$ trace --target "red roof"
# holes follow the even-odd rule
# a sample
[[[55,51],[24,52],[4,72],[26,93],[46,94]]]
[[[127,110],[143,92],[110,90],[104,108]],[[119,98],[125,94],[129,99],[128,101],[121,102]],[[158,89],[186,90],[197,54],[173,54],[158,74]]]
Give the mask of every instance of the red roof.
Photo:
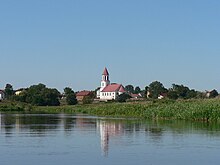
[[[77,93],[76,96],[86,96],[90,95],[91,92],[89,91],[81,91]]]
[[[127,91],[125,89],[121,84],[120,90],[119,88],[119,92],[123,93]]]
[[[140,96],[139,94],[133,94],[133,93],[129,95],[133,98],[141,97]]]
[[[105,67],[102,75],[109,75],[107,68]]]
[[[112,84],[107,86],[100,92],[115,92],[120,90],[121,88],[122,87],[124,87],[120,84]],[[120,92],[121,92],[122,91],[120,91]]]

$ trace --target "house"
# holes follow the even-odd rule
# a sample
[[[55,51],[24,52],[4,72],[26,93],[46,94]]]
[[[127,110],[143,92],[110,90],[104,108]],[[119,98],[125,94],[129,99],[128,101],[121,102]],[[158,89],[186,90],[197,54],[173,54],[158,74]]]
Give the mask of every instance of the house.
[[[84,98],[88,97],[93,93],[90,91],[83,90],[85,91],[81,91],[76,93],[76,97],[77,101],[83,101]]]
[[[27,89],[21,88],[15,91],[15,95],[18,96]]]
[[[101,100],[106,101],[111,100],[115,100],[117,97],[118,96],[126,92],[125,89],[122,84],[112,83],[111,85],[109,78],[109,74],[107,68],[104,68],[103,74],[102,75],[101,86],[99,90],[97,92],[97,98],[99,98]]]
[[[213,98],[218,96],[218,92],[214,89],[210,91],[205,91],[205,97],[208,98]]]
[[[0,90],[0,101],[5,99],[5,92],[2,90]]]
[[[166,93],[162,93],[160,95],[159,93],[158,99],[161,100],[159,99],[163,99],[168,96],[167,95]]]
[[[134,94],[132,93],[130,94],[131,98],[135,99],[142,98],[142,96],[139,92],[139,94]]]

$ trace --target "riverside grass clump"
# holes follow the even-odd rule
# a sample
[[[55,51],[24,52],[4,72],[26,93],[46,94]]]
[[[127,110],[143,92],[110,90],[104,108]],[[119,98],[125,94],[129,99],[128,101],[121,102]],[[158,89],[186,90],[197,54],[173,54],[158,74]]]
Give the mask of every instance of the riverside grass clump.
[[[0,104],[0,111],[6,111],[12,109],[16,111],[17,108],[20,112],[29,113],[27,112],[34,113],[62,113],[79,114],[83,114],[99,116],[106,117],[117,117],[132,118],[153,119],[176,120],[181,120],[204,121],[220,121],[220,99],[193,99],[191,100],[176,100],[178,101],[170,100],[153,100],[141,102],[137,102],[117,103],[113,102],[109,103],[103,103],[91,104],[68,106],[70,105],[56,106],[43,106],[29,107],[26,105],[17,106],[13,107],[13,105],[8,106],[2,108],[1,103]]]
[[[19,112],[31,112],[33,109],[33,107],[29,104],[18,102],[0,102],[0,112],[16,112],[14,113]]]

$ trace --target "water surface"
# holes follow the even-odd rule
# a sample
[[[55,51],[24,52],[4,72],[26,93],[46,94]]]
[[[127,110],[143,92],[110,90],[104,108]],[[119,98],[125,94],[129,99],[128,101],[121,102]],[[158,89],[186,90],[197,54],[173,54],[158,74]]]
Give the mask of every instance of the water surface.
[[[195,122],[171,121],[149,121],[118,119],[101,118],[89,116],[58,114],[54,115],[48,114],[0,114],[0,161],[2,165],[61,165],[69,164],[84,165],[88,164],[101,165],[123,165],[144,165],[190,165],[215,165],[219,164],[220,156],[220,125],[214,124]]]

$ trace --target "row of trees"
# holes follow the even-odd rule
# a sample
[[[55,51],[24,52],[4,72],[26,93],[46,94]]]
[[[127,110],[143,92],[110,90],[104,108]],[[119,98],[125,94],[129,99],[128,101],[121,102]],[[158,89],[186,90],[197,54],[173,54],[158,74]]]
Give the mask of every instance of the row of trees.
[[[13,100],[22,102],[29,103],[33,105],[42,106],[56,106],[60,105],[60,101],[63,97],[65,100],[66,104],[70,105],[74,105],[77,104],[77,101],[75,93],[71,88],[67,87],[64,90],[64,95],[61,94],[58,90],[54,88],[50,88],[46,87],[47,86],[43,84],[33,85],[26,89],[22,91],[19,95],[15,95],[15,92],[11,84],[6,84],[5,91],[6,99],[9,100]]]
[[[170,99],[184,99],[199,98],[203,98],[207,97],[205,93],[200,92],[190,88],[183,85],[172,84],[172,87],[168,89],[164,87],[164,86],[161,82],[157,81],[155,81],[146,86],[144,90],[141,90],[138,86],[134,88],[134,86],[133,85],[129,85],[125,86],[125,89],[130,93],[138,94],[139,93],[143,95],[148,98],[156,99],[161,95],[162,95]],[[211,98],[218,96],[218,94],[217,90],[213,90],[209,93],[208,97]]]

